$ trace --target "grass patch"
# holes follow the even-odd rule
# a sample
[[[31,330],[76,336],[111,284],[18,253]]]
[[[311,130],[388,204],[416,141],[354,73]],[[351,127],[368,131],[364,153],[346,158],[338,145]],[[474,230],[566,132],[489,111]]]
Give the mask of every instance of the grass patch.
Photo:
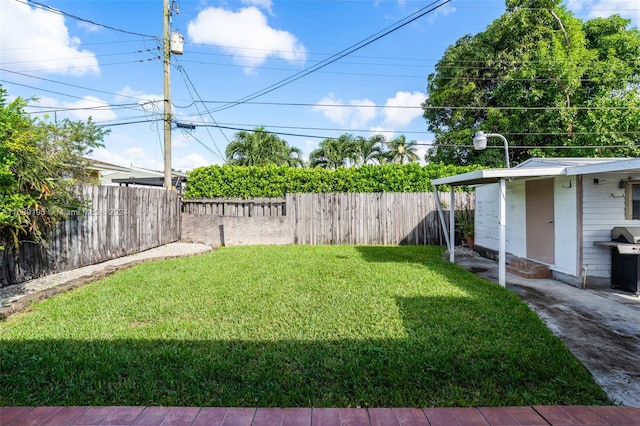
[[[516,295],[442,260],[439,247],[288,246],[227,248],[195,257],[146,263],[38,304],[0,324],[0,405],[160,405],[183,406],[417,406],[492,406],[546,404],[601,404],[610,402],[587,371]]]

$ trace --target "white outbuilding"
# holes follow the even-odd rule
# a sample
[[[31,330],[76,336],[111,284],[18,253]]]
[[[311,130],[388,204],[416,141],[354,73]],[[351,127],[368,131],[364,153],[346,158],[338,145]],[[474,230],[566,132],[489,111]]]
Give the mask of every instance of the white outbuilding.
[[[513,168],[481,170],[433,180],[434,186],[450,185],[452,194],[455,186],[474,185],[476,193],[475,220],[475,246],[477,251],[496,256],[499,260],[499,283],[505,285],[505,266],[511,258],[528,259],[548,266],[554,278],[578,286],[597,286],[610,285],[624,273],[624,280],[638,280],[640,244],[640,158],[555,158],[543,159],[533,158]],[[447,232],[449,249],[453,244],[453,224]],[[450,211],[449,223],[454,223],[454,212]],[[450,250],[452,262],[454,251]]]

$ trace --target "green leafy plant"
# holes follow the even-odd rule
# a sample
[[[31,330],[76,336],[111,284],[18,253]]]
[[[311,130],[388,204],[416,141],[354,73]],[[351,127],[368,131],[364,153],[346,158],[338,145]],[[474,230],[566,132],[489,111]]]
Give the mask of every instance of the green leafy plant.
[[[281,197],[288,193],[324,193],[339,192],[343,193],[382,192],[429,192],[434,190],[430,180],[437,178],[479,169],[479,166],[454,166],[442,164],[431,164],[424,166],[414,163],[402,165],[398,164],[366,165],[358,167],[340,167],[334,170],[319,168],[299,168],[271,165],[246,167],[226,165],[215,165],[195,169],[190,172],[185,197],[192,198],[236,197],[242,198],[259,197]]]
[[[84,123],[67,120],[53,124],[42,119],[32,118],[24,111],[26,100],[19,98],[7,103],[7,91],[0,87],[0,249],[5,250],[12,247],[17,248],[24,239],[41,244],[45,242],[48,229],[69,210],[81,210],[83,203],[74,196],[72,185],[87,181],[89,176],[83,156],[91,152],[92,148],[101,146],[101,141],[107,131],[97,128],[91,120]]]

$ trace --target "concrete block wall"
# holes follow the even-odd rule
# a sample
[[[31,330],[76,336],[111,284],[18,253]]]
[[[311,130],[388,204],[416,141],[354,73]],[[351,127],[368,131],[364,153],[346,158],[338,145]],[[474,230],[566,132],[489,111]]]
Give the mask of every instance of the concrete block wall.
[[[243,217],[203,215],[183,213],[181,227],[181,242],[187,242],[208,244],[214,246],[259,245],[288,245],[293,244],[293,228],[290,217],[286,216],[263,217]]]

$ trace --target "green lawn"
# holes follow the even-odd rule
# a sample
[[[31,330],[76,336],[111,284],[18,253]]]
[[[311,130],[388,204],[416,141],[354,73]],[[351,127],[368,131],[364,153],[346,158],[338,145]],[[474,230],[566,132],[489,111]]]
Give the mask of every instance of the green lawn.
[[[602,404],[610,402],[587,371],[516,295],[444,261],[439,247],[290,246],[225,248],[195,257],[143,264],[77,290],[34,305],[31,310],[0,324],[0,405],[165,405],[188,406],[465,406],[555,404]]]

